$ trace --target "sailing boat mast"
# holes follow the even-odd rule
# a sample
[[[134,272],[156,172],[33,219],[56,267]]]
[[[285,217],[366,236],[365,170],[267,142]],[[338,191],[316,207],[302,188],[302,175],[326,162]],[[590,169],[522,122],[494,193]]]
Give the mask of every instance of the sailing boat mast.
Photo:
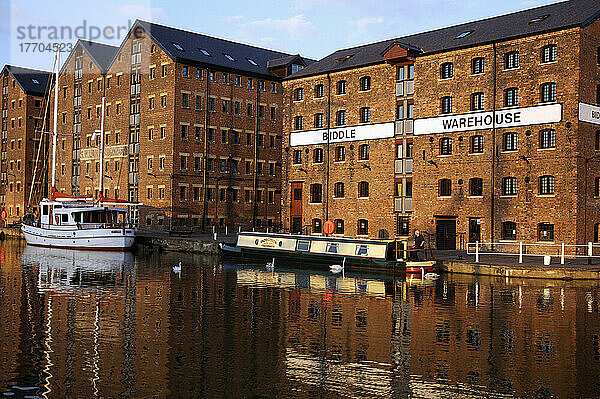
[[[99,201],[103,196],[103,192],[104,158],[104,130],[105,108],[105,96],[103,96],[102,99],[101,114],[102,112],[100,132],[100,152],[99,156],[100,160],[100,166],[99,187]]]
[[[57,49],[55,63],[55,71],[54,94],[53,126],[52,151],[52,174],[51,187],[55,189],[56,183],[56,163],[57,141],[57,126],[58,104],[59,87],[58,80],[59,75],[60,55],[60,49]]]

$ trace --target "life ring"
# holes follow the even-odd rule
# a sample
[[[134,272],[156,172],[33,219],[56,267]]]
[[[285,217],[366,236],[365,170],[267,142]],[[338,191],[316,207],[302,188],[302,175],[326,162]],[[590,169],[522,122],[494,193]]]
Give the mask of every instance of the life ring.
[[[0,218],[2,219],[6,219],[7,217],[7,213],[5,209],[4,208],[0,214]]]
[[[57,215],[55,215],[55,219],[57,226],[59,223],[59,216]]]

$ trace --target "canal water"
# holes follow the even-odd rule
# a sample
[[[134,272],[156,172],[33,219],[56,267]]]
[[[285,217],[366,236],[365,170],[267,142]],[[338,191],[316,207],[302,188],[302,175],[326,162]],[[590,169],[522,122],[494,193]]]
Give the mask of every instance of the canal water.
[[[281,263],[271,272],[262,265],[223,264],[207,258],[176,253],[140,255],[41,249],[6,240],[0,246],[0,397],[139,398],[461,398],[600,398],[600,331],[598,282],[574,282],[506,279],[450,275],[436,281],[363,275],[334,275],[327,271],[293,270]],[[181,273],[173,271],[181,261]]]

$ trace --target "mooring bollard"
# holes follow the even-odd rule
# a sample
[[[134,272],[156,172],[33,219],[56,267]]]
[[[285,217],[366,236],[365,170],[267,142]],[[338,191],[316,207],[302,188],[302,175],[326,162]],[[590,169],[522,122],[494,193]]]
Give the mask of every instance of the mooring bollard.
[[[592,244],[593,246],[592,242],[588,242],[588,256],[591,257],[593,256],[593,249]]]
[[[215,232],[214,231],[213,235],[215,242],[217,239],[217,233]]]
[[[565,263],[565,245],[563,242],[561,245],[561,264],[564,265]]]
[[[238,229],[238,233],[241,233],[241,226],[239,226]]]
[[[212,229],[213,234],[215,234],[215,227],[213,224]]]
[[[228,226],[225,226],[225,236],[229,235],[228,234]]]
[[[523,262],[523,243],[521,242],[519,242],[519,264],[522,264]]]
[[[475,262],[478,263],[479,263],[479,241],[476,241],[475,256]]]

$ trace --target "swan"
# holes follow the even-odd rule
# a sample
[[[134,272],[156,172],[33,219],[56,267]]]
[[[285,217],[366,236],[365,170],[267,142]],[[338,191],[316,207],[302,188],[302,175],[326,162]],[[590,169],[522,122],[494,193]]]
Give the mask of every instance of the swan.
[[[181,273],[182,264],[181,260],[177,266],[173,266],[173,272],[178,274]]]
[[[330,270],[331,272],[336,274],[344,271],[345,269],[345,265],[346,257],[344,257],[343,260],[342,265],[336,264],[330,266]]]
[[[435,280],[439,278],[440,276],[439,274],[431,272],[424,274],[424,278],[428,280]]]
[[[274,270],[275,266],[275,257],[274,259],[273,257],[272,262],[268,262],[265,267],[269,270]]]

